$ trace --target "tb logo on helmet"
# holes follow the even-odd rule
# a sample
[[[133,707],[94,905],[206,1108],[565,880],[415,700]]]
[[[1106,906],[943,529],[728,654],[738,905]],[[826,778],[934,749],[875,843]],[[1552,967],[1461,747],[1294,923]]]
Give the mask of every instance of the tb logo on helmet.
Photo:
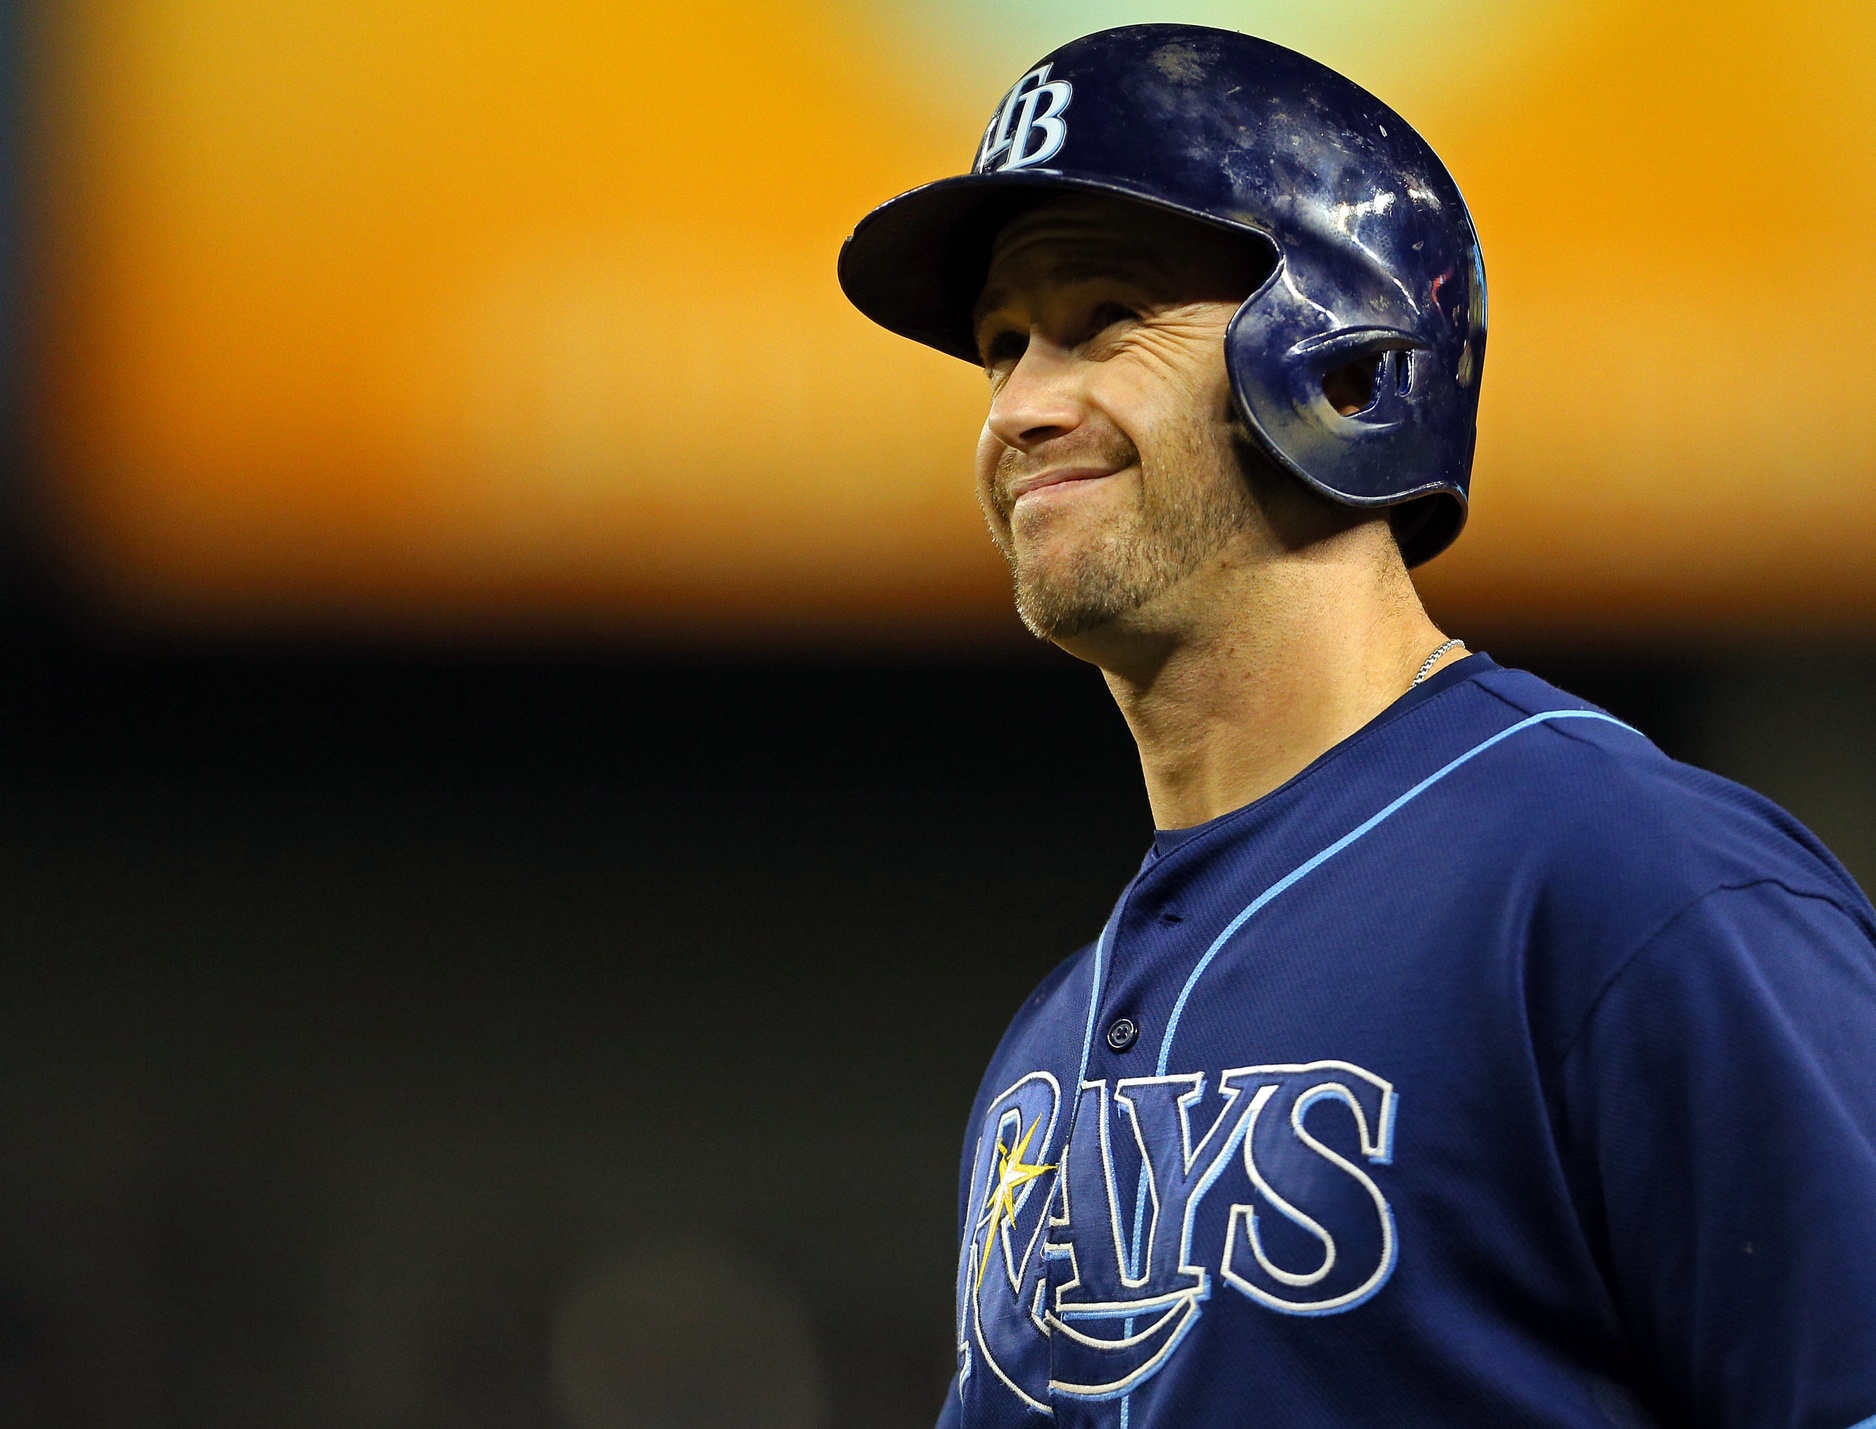
[[[1067,125],[1062,117],[1072,98],[1072,85],[1066,81],[1049,81],[1051,64],[1043,64],[1022,77],[1001,101],[986,131],[975,167],[976,173],[990,172],[997,157],[1008,154],[1002,163],[993,167],[998,172],[1023,169],[1046,162],[1060,150],[1067,136]]]

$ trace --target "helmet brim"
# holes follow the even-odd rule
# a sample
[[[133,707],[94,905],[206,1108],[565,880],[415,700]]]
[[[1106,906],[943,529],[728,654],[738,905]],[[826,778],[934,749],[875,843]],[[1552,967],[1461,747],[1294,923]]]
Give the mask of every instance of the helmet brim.
[[[1059,193],[1096,193],[1135,201],[1263,242],[1275,257],[1275,241],[1255,226],[1227,221],[1171,199],[1148,186],[1066,172],[1038,169],[957,176],[929,183],[881,204],[864,218],[843,245],[836,270],[843,293],[865,315],[888,330],[974,364],[979,361],[971,317],[988,272],[992,248],[1001,229],[1023,211]]]

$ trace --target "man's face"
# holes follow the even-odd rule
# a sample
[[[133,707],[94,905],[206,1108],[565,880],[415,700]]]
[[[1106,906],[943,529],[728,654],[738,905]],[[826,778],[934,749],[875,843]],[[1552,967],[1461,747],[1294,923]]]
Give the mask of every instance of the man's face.
[[[1256,520],[1256,509],[1233,450],[1230,395],[1223,354],[1225,326],[1266,270],[1254,248],[1194,222],[1120,200],[1075,195],[1050,202],[1012,221],[999,236],[975,317],[979,352],[991,381],[992,401],[977,453],[978,493],[993,537],[1013,569],[1019,615],[1039,638],[1063,641],[1116,623],[1176,590]]]

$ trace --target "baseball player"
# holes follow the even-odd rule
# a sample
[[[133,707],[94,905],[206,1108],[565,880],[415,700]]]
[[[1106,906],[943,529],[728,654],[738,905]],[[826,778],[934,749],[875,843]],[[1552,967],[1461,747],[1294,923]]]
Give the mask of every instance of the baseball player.
[[[855,305],[889,329],[984,367],[990,406],[976,461],[979,496],[1031,630],[1101,668],[1136,737],[1158,834],[1099,937],[1052,973],[1014,1018],[976,1097],[961,1161],[955,1379],[940,1424],[992,1426],[1492,1426],[1876,1429],[1876,914],[1840,864],[1797,822],[1749,791],[1673,761],[1608,713],[1448,639],[1421,609],[1407,570],[1444,550],[1464,525],[1485,335],[1484,274],[1467,208],[1440,160],[1397,114],[1342,77],[1282,47],[1212,28],[1149,24],[1093,34],[1057,50],[1024,74],[993,111],[970,174],[918,188],[869,214],[842,250],[840,280]]]

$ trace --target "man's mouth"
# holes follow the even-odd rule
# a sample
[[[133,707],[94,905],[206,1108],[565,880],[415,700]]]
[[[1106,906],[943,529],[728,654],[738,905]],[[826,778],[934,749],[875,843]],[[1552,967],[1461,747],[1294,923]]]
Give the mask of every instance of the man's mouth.
[[[1080,466],[1056,468],[1018,478],[1012,481],[1007,488],[1012,509],[1024,499],[1042,492],[1073,487],[1104,479],[1117,474],[1117,469],[1105,467]]]

